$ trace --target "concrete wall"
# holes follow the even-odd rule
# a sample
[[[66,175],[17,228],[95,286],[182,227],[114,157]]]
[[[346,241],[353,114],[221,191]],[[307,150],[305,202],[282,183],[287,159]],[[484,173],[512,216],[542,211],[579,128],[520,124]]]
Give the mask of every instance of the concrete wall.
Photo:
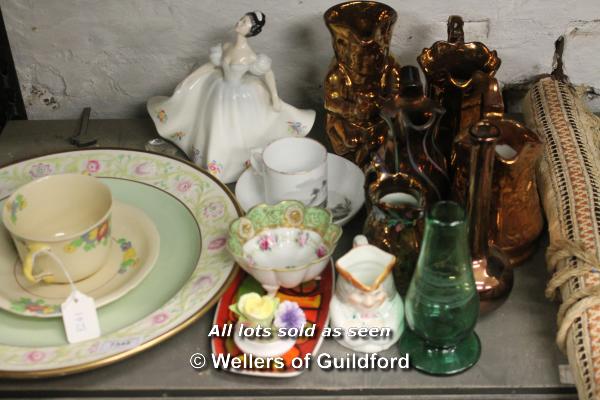
[[[322,20],[322,13],[337,1],[329,0],[0,0],[29,118],[36,119],[77,118],[83,106],[92,106],[94,118],[143,117],[146,98],[156,94],[170,94],[177,83],[199,63],[206,62],[209,46],[231,39],[231,26],[248,10],[259,9],[267,14],[267,23],[263,32],[251,42],[256,52],[265,52],[272,58],[281,96],[287,102],[300,106],[320,107],[322,100],[322,81],[332,54],[329,34]],[[554,39],[568,32],[566,55],[567,72],[574,82],[590,85],[600,93],[600,0],[459,0],[447,1],[425,0],[415,1],[387,0],[399,13],[392,49],[402,63],[414,63],[422,48],[446,36],[445,23],[449,14],[458,14],[464,17],[466,40],[481,40],[499,53],[503,64],[497,77],[505,84],[518,84],[551,70]],[[595,109],[600,110],[600,101],[595,103]]]

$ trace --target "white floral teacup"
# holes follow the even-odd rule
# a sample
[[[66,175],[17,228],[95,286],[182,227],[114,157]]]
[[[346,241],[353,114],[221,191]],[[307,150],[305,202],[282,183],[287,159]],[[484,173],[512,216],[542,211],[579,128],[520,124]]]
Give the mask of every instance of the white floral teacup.
[[[3,223],[12,237],[22,262],[24,276],[31,282],[64,283],[69,281],[67,274],[75,282],[86,278],[101,268],[108,258],[110,247],[112,196],[109,188],[99,180],[91,176],[72,174],[47,176],[33,181],[21,187],[6,200],[2,216]]]

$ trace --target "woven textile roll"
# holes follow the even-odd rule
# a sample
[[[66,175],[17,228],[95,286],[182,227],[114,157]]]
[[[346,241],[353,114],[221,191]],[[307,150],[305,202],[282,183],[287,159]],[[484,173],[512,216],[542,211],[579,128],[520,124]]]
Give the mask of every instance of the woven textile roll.
[[[547,77],[537,82],[525,97],[523,108],[527,125],[539,134],[544,143],[544,154],[538,167],[537,177],[550,235],[550,245],[546,254],[548,267],[553,276],[548,285],[546,296],[553,297],[559,290],[562,301],[558,314],[557,345],[567,354],[580,399],[600,399],[600,260],[600,168],[600,120],[588,110],[575,88],[553,77]]]

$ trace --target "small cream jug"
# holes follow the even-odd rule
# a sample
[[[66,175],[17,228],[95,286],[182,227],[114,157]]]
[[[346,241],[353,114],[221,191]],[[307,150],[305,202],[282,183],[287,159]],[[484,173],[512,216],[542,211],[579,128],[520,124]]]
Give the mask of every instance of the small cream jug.
[[[21,187],[7,199],[3,208],[2,221],[12,237],[22,263],[24,276],[31,282],[60,283],[69,282],[69,277],[75,282],[87,278],[104,265],[109,254],[111,242],[111,225],[112,195],[109,188],[98,179],[90,176],[74,174],[50,175],[33,181]]]
[[[368,243],[367,238],[361,234],[354,238],[353,248],[336,262],[336,269],[338,273],[338,279],[335,292],[330,305],[331,327],[343,329],[343,335],[338,340],[342,345],[355,351],[366,352],[377,352],[385,350],[398,341],[404,328],[404,311],[402,301],[395,287],[393,277],[391,273],[396,261],[396,257]],[[364,338],[351,337],[352,331],[362,327],[373,328],[379,328],[380,337]]]

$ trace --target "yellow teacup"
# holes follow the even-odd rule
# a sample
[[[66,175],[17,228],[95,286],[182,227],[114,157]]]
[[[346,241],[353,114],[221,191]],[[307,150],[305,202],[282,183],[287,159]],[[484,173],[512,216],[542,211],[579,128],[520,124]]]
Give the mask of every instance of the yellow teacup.
[[[111,222],[112,196],[109,188],[98,179],[90,176],[74,174],[51,175],[34,181],[21,187],[6,200],[3,211],[2,220],[12,237],[22,262],[24,275],[30,282],[63,283],[69,282],[65,270],[74,282],[87,278],[101,268],[108,258],[111,242]]]

